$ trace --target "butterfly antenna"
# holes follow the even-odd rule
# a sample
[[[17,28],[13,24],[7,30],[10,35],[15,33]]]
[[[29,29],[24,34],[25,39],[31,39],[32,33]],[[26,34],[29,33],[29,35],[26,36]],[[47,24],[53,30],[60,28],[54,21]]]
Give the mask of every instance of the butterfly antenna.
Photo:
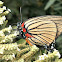
[[[20,10],[21,22],[22,24],[22,15],[21,8],[20,6]]]

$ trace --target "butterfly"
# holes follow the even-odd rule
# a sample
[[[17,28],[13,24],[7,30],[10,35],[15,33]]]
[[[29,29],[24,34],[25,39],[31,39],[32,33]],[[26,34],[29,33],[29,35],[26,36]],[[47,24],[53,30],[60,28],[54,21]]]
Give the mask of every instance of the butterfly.
[[[20,35],[21,35],[21,37],[25,39],[28,44],[32,46],[32,45],[36,44],[34,45],[45,46],[49,46],[53,43],[54,43],[56,38],[61,34],[62,30],[62,16],[53,16],[49,15],[47,16],[42,16],[31,18],[24,22],[18,22],[17,25],[18,30]]]

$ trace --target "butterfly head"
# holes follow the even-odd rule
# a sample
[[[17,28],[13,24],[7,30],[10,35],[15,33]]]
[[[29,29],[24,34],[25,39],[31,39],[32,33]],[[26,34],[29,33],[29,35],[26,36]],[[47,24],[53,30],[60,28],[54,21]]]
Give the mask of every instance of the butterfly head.
[[[26,38],[25,33],[26,33],[26,29],[24,27],[24,23],[22,23],[18,22],[17,25],[17,30],[19,31],[19,35],[23,38],[25,39]]]
[[[18,30],[20,35],[22,36],[22,30],[21,23],[19,21],[17,24],[17,30]]]

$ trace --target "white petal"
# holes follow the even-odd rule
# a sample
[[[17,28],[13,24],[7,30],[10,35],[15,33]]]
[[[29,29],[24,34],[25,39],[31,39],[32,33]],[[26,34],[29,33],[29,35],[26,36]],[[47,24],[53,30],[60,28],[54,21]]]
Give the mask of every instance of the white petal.
[[[8,31],[12,30],[11,24],[10,26],[9,24]]]
[[[6,6],[3,6],[3,9],[6,10]]]
[[[4,24],[2,23],[4,22],[0,20],[0,25]]]
[[[12,10],[8,9],[9,12],[12,12],[10,11]]]
[[[14,52],[12,56],[15,58],[15,55]]]
[[[42,56],[39,56],[39,60],[44,60],[44,58],[45,60],[44,55],[40,55]]]
[[[1,40],[4,42],[5,42],[5,40]]]
[[[1,2],[0,0],[0,4],[3,4],[2,0]]]
[[[18,51],[21,51],[19,50],[21,49],[17,48]]]

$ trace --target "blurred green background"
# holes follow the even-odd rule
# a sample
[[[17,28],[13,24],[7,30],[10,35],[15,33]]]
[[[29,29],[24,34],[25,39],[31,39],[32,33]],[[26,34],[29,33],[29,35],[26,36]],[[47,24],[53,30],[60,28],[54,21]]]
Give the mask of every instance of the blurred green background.
[[[9,22],[9,24],[18,22],[18,20],[19,22],[21,18],[20,15],[20,10],[19,10],[21,6],[22,10],[23,21],[25,21],[29,18],[38,16],[49,15],[62,15],[62,5],[61,7],[62,3],[62,0],[1,0],[5,3],[4,4],[6,7],[11,9],[11,13],[9,14],[7,18],[8,18]]]
[[[22,13],[23,19],[22,17],[23,21],[25,21],[29,18],[38,16],[49,15],[62,15],[62,0],[1,0],[3,1],[5,6],[10,9],[11,9],[11,13],[9,15],[8,13],[7,19],[9,20],[8,24],[14,24],[18,22],[19,21],[21,21],[20,10],[20,6],[22,9]],[[62,35],[60,36],[59,37],[56,42],[56,47],[60,52],[62,55]]]

